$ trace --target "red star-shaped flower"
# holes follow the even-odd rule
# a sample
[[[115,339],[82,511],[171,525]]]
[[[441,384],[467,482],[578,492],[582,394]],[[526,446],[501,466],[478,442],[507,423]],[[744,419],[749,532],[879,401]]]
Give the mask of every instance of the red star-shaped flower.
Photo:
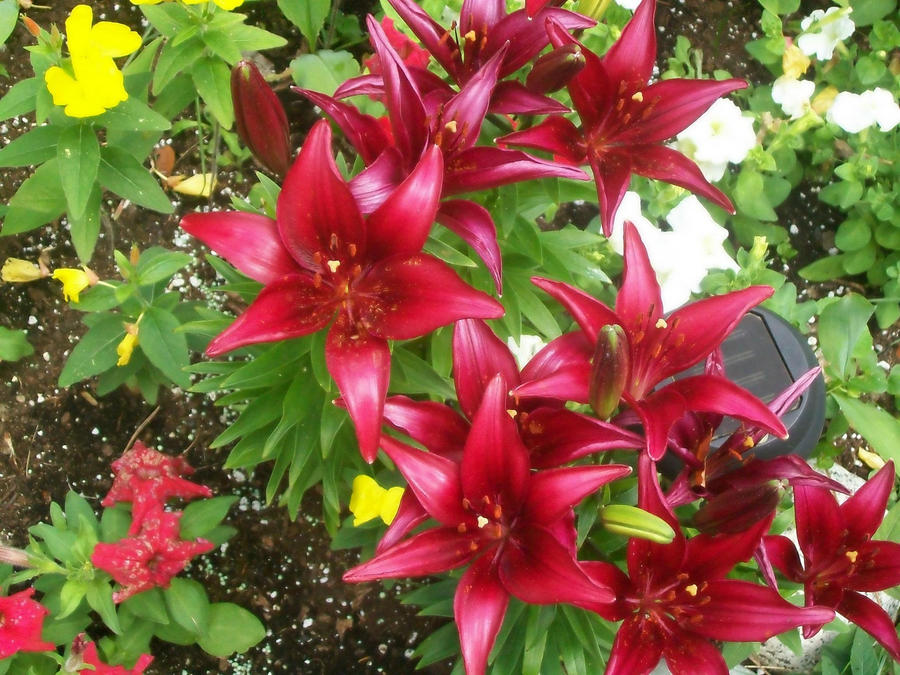
[[[56,649],[53,643],[41,640],[44,618],[49,612],[43,605],[31,599],[35,589],[30,588],[9,596],[0,597],[0,659],[4,659],[18,652],[38,652]]]

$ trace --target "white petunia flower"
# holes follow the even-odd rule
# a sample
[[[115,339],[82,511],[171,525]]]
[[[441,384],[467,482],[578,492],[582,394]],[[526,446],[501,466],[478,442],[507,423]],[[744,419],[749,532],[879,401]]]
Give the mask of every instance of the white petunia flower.
[[[666,219],[675,234],[691,243],[697,261],[706,269],[730,269],[736,271],[740,268],[722,246],[728,237],[728,230],[715,221],[696,196],[690,195],[669,212]],[[698,285],[694,290],[700,290]]]
[[[779,104],[785,114],[790,115],[791,119],[796,119],[803,116],[810,108],[810,100],[815,88],[814,82],[807,80],[800,80],[783,75],[775,80],[772,90],[772,99]]]
[[[712,181],[719,180],[723,176],[728,163],[739,163],[744,160],[749,152],[756,144],[756,135],[754,131],[752,117],[744,116],[740,108],[728,99],[719,99],[699,118],[677,136],[675,148],[697,163],[706,179]]]
[[[546,344],[541,337],[534,335],[526,334],[522,334],[518,343],[512,336],[507,339],[507,345],[514,356],[519,368],[522,369]]]
[[[807,17],[801,21],[801,28],[804,32],[815,23],[815,31],[801,34],[797,39],[797,45],[806,55],[815,55],[817,59],[825,61],[832,58],[835,47],[854,32],[855,24],[847,15],[846,11],[839,7],[831,7],[827,11],[815,10]],[[840,11],[839,17],[834,15]]]
[[[889,131],[900,122],[900,109],[889,91],[881,88],[877,88],[858,94],[847,92],[839,92],[825,115],[828,121],[836,124],[848,133],[857,133],[877,123],[881,131]]]

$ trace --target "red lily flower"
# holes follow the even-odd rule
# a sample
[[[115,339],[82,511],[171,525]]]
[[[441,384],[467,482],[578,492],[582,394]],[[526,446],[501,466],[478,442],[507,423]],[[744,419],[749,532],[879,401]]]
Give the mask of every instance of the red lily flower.
[[[233,324],[210,343],[206,352],[213,356],[249,344],[294,338],[317,332],[332,322],[326,345],[326,362],[353,419],[362,455],[369,463],[375,460],[384,402],[390,374],[390,356],[387,340],[416,338],[457,319],[468,317],[495,318],[503,314],[502,306],[485,294],[469,287],[444,263],[421,251],[438,206],[442,161],[439,149],[431,145],[413,171],[368,218],[363,218],[331,155],[331,130],[324,119],[315,125],[287,176],[277,204],[277,220],[240,212],[185,215],[181,227],[200,239],[250,277],[266,285],[257,298]]]
[[[612,602],[613,597],[607,586],[594,584],[585,576],[574,556],[575,531],[572,516],[572,507],[604,484],[628,474],[631,468],[616,465],[575,467],[532,473],[527,452],[506,409],[507,385],[499,374],[488,385],[466,438],[459,463],[433,453],[420,451],[384,436],[381,445],[408,482],[423,508],[439,524],[396,544],[345,573],[344,581],[359,582],[378,579],[429,575],[470,564],[460,580],[454,600],[454,610],[467,674],[484,673],[488,654],[501,626],[510,595],[536,605],[562,602],[591,604]]]
[[[616,590],[617,601],[608,607],[592,607],[610,621],[624,620],[615,638],[605,675],[639,675],[650,672],[662,657],[674,675],[694,675],[698,673],[729,673],[720,651],[710,641],[762,641],[809,621],[830,621],[833,611],[823,607],[797,607],[783,600],[777,592],[766,586],[724,578],[737,563],[749,559],[772,520],[766,519],[744,533],[718,536],[699,535],[687,540],[681,532],[677,519],[665,505],[653,464],[645,454],[639,458],[639,506],[667,521],[676,533],[675,540],[665,545],[638,538],[631,538],[627,546],[627,575],[609,563],[582,563],[595,582],[608,584]]]
[[[369,16],[370,38],[378,56],[382,71],[378,86],[351,90],[342,86],[333,97],[307,90],[297,90],[325,111],[341,129],[368,167],[350,182],[351,189],[363,214],[376,210],[418,164],[426,151],[437,145],[443,158],[443,196],[490,188],[515,182],[549,176],[585,179],[586,175],[578,168],[535,158],[523,152],[475,146],[496,85],[506,48],[502,47],[455,95],[449,95],[430,80],[423,83],[403,61],[377,22]],[[500,292],[502,263],[494,224],[487,209],[469,200],[451,200],[440,203],[436,217],[438,222],[458,235],[482,257]],[[383,94],[392,132],[388,134],[376,119],[337,99],[352,94]]]
[[[196,484],[182,477],[195,471],[183,457],[172,457],[149,448],[140,441],[136,441],[133,447],[111,464],[115,477],[112,487],[101,503],[105,507],[110,507],[120,502],[130,502],[132,506],[132,521],[128,534],[133,535],[139,532],[145,519],[151,514],[162,508],[168,498],[179,497],[188,500],[198,497],[212,497],[212,491],[206,486]]]
[[[611,234],[615,214],[627,189],[632,173],[682,186],[734,213],[730,200],[706,180],[697,166],[680,153],[661,144],[690,125],[724,94],[747,86],[746,82],[734,78],[722,81],[674,79],[648,84],[656,58],[656,38],[654,24],[655,0],[644,0],[624,29],[620,38],[601,59],[582,45],[552,18],[546,21],[551,43],[556,47],[569,44],[580,45],[587,64],[569,83],[568,88],[581,121],[580,129],[563,117],[553,116],[533,128],[504,136],[498,143],[547,150],[574,165],[590,163],[597,185],[602,227],[606,237]]]
[[[114,543],[97,543],[90,559],[94,566],[109,573],[123,588],[113,593],[114,602],[119,603],[136,594],[155,587],[167,588],[172,578],[184,569],[193,557],[208,552],[214,548],[213,543],[201,538],[194,541],[180,540],[179,523],[182,513],[158,511],[151,517],[146,518],[139,536],[126,538]]]
[[[550,41],[543,24],[548,19],[554,20],[565,30],[583,29],[596,25],[595,21],[577,13],[555,8],[548,8],[532,14],[519,10],[507,14],[505,0],[464,0],[460,12],[459,24],[446,28],[439,25],[413,0],[388,0],[393,7],[458,86],[462,87],[488,62],[497,54],[503,52],[498,77],[502,79],[520,69],[540,53]],[[511,80],[502,83],[493,94],[490,108],[492,112],[515,114],[542,114],[565,112],[565,107],[547,98],[533,94],[518,82]]]
[[[12,595],[0,597],[0,659],[5,659],[19,652],[38,652],[55,650],[55,644],[41,640],[44,617],[50,612],[43,605],[30,598],[35,593],[32,587]]]
[[[793,488],[798,541],[805,563],[801,562],[793,542],[782,536],[765,537],[765,545],[771,563],[788,578],[804,584],[806,605],[819,604],[831,607],[874,637],[896,661],[900,661],[900,644],[892,618],[876,603],[860,593],[883,590],[900,584],[900,543],[871,539],[884,517],[886,504],[894,485],[895,471],[893,462],[889,462],[841,506],[828,490],[803,485]],[[813,621],[804,626],[804,637],[810,637],[820,630],[824,621]]]
[[[630,222],[625,222],[625,265],[624,278],[613,310],[600,301],[565,283],[536,277],[531,280],[564,306],[576,321],[590,344],[596,344],[602,328],[608,325],[621,325],[627,343],[628,371],[622,396],[641,418],[651,459],[658,460],[666,450],[668,432],[672,425],[688,411],[703,411],[730,415],[781,437],[786,436],[786,429],[777,416],[752,394],[722,376],[702,375],[680,379],[655,390],[661,382],[693,366],[719,346],[748,310],[770,296],[773,291],[770,287],[758,286],[698,301],[679,308],[667,318],[663,318],[660,288],[637,230]],[[590,371],[589,362],[593,355],[591,350],[584,353],[585,373]]]
[[[430,58],[430,53],[421,47],[395,28],[393,20],[386,16],[381,19],[380,24],[386,36],[403,61],[410,67],[414,68],[427,69]],[[363,60],[363,66],[373,74],[377,75],[381,73],[381,66],[379,56],[375,54]]]

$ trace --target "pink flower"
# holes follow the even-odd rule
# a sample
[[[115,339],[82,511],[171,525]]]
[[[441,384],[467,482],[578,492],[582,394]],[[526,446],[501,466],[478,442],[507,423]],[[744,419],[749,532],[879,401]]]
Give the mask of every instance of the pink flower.
[[[886,589],[900,584],[900,543],[871,539],[884,517],[886,504],[894,485],[895,471],[893,462],[889,462],[852,496],[840,505],[829,490],[801,484],[794,487],[797,536],[804,559],[802,564],[794,544],[784,536],[770,536],[765,539],[766,552],[773,565],[789,579],[804,584],[806,605],[817,604],[829,606],[873,636],[895,660],[900,661],[900,644],[892,618],[873,601],[860,593]],[[824,621],[806,623],[804,637],[810,637],[819,631]]]
[[[96,645],[93,641],[84,644],[85,637],[83,633],[77,636],[73,642],[71,659],[80,659],[80,664],[75,672],[84,673],[93,673],[97,675],[142,675],[149,664],[153,661],[154,657],[148,654],[142,654],[138,659],[133,668],[129,668],[119,665],[108,665],[100,660]],[[83,666],[93,666],[92,670]]]
[[[41,603],[30,599],[35,589],[29,588],[18,593],[0,598],[0,659],[4,659],[18,652],[37,652],[55,649],[55,644],[41,640],[44,618],[49,612]]]
[[[159,510],[145,518],[140,534],[136,537],[130,537],[115,543],[97,543],[91,558],[93,565],[109,573],[123,588],[112,595],[116,604],[136,594],[155,587],[167,588],[172,578],[184,569],[193,557],[210,551],[215,546],[204,538],[191,541],[180,540],[179,521],[182,514]]]
[[[188,214],[182,221],[182,228],[200,239],[250,277],[265,284],[258,297],[235,322],[208,345],[207,354],[216,355],[250,344],[290,339],[315,333],[330,325],[325,348],[326,364],[340,391],[355,426],[362,456],[371,463],[376,457],[383,407],[390,375],[389,340],[416,338],[463,317],[498,318],[504,308],[489,296],[468,286],[444,262],[421,252],[436,213],[441,190],[442,158],[440,150],[431,144],[413,170],[374,212],[365,219],[331,156],[331,130],[324,119],[314,126],[287,176],[277,204],[277,220],[241,212]]]
[[[191,474],[195,471],[184,458],[169,456],[147,447],[141,441],[136,441],[133,447],[111,464],[116,477],[111,488],[101,503],[104,507],[110,507],[120,502],[132,502],[132,523],[129,531],[130,535],[136,534],[149,514],[157,510],[161,510],[168,498],[179,497],[188,500],[198,497],[211,497],[213,492],[207,487],[187,480],[182,477]]]

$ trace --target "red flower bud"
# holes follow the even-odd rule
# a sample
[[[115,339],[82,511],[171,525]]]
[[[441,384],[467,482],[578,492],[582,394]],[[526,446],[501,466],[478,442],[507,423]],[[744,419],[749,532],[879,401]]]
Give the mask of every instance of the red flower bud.
[[[596,414],[602,419],[608,419],[617,407],[623,391],[625,390],[630,369],[630,351],[627,338],[623,328],[616,324],[605,325],[600,331],[592,362],[589,390],[589,403]]]
[[[558,90],[566,86],[572,78],[584,68],[586,62],[580,44],[566,44],[538,58],[533,67],[526,77],[526,87],[532,91],[540,94],[544,94]]]
[[[766,483],[742,489],[732,490],[709,499],[694,515],[693,520],[695,526],[702,532],[708,534],[736,534],[747,530],[761,520],[769,516],[777,506],[780,498],[780,492],[777,482],[771,481]]]
[[[259,162],[270,171],[282,177],[286,174],[290,164],[291,152],[289,125],[285,111],[280,101],[254,64],[243,59],[232,69],[231,88],[238,134]]]

